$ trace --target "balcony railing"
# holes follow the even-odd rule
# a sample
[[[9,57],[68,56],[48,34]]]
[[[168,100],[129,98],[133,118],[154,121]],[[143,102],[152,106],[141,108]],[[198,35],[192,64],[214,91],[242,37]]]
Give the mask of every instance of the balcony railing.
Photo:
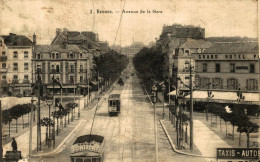
[[[30,80],[27,79],[23,80],[23,83],[29,83],[29,81]]]
[[[7,80],[1,80],[1,84],[7,84]]]
[[[6,61],[7,60],[7,56],[0,56],[0,60],[2,61]]]
[[[13,82],[11,83],[19,83],[19,81],[15,79],[11,81]]]

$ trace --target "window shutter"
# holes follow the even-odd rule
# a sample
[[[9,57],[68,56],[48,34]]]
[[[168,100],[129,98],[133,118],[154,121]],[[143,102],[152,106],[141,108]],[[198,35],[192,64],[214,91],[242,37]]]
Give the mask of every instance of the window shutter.
[[[238,79],[235,79],[235,88],[238,89]]]
[[[219,88],[223,89],[223,79],[221,77],[220,82],[220,87]]]
[[[227,79],[227,89],[231,88],[230,87],[230,79]]]
[[[213,89],[215,85],[214,80],[216,79],[212,78],[212,87]]]
[[[248,83],[248,79],[246,79],[246,89],[249,89]]]

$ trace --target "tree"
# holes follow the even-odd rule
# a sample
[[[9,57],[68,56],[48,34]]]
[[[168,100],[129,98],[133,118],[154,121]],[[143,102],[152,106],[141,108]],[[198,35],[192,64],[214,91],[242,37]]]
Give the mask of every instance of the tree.
[[[78,105],[79,104],[72,102],[68,102],[70,103],[66,104],[65,108],[69,109],[71,112],[72,116],[71,117],[71,121],[73,121],[73,111]]]
[[[8,125],[9,129],[8,127],[9,130],[9,134],[8,134],[10,138],[10,123],[12,122],[12,118],[10,113],[10,109],[5,109],[7,110],[3,110],[2,117],[3,122],[6,126],[7,123],[9,126]]]
[[[158,48],[153,47],[151,48],[144,48],[139,52],[137,53],[133,59],[133,63],[135,67],[135,68],[139,74],[138,75],[145,85],[147,87],[151,80],[155,80],[162,81],[163,79],[163,72],[164,56]]]
[[[241,119],[241,116],[239,121],[238,119],[237,126],[238,124],[238,128],[237,130],[240,134],[244,132],[245,134],[246,132],[247,138],[247,147],[249,148],[250,143],[249,139],[250,141],[249,137],[250,139],[250,133],[254,133],[258,131],[259,127],[257,124],[251,122],[248,117],[242,117]],[[240,138],[239,140],[239,146],[240,144]]]
[[[46,143],[47,145],[48,134],[48,130],[49,126],[53,126],[54,125],[53,120],[50,119],[46,117],[45,116],[42,120],[41,118],[41,126],[47,127],[46,128]]]
[[[21,105],[19,103],[18,105],[14,105],[14,106],[10,108],[10,112],[11,118],[16,120],[16,134],[18,131],[18,118],[22,116],[21,110],[19,109],[21,109]]]
[[[220,117],[224,120],[226,129],[226,138],[227,136],[227,122],[231,121],[230,120],[230,114],[228,113],[221,113]]]

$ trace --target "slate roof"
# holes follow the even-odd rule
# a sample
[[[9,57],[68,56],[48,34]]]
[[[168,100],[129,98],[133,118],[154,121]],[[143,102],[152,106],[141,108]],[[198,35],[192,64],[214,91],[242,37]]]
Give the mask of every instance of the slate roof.
[[[81,33],[77,31],[64,31],[62,32],[58,35],[56,35],[51,44],[61,44],[60,40],[59,42],[59,37],[62,37],[62,39],[67,39],[68,37],[68,42],[73,44],[73,40],[74,41],[86,40],[89,43],[93,44],[98,47],[99,47],[99,44],[95,42],[88,37],[91,36],[86,33],[92,33],[90,32],[81,32]],[[77,43],[79,42],[74,42]]]
[[[83,50],[88,51],[86,50],[82,47],[78,45],[72,45],[68,44],[66,47],[66,49],[63,48],[63,45],[36,45],[35,47],[35,51],[38,52],[46,53],[55,51],[60,52],[82,52]]]
[[[210,42],[203,39],[192,39],[188,38],[186,42],[179,47],[182,48],[190,49],[195,48],[210,48],[208,47],[212,46],[212,42],[211,44]]]
[[[30,39],[23,35],[18,35],[12,34],[14,35],[2,35],[0,36],[4,39],[4,43],[8,46],[32,46],[32,41]]]
[[[225,53],[229,54],[242,53],[258,53],[259,51],[259,49],[258,42],[225,42],[221,43],[214,43],[211,47],[206,50],[206,53]]]

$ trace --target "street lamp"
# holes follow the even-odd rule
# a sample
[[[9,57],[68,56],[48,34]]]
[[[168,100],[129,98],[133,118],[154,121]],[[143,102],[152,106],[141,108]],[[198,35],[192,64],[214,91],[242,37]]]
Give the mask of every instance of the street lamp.
[[[206,110],[206,119],[208,122],[208,108],[210,99],[214,97],[215,96],[211,93],[213,92],[209,90],[209,85],[210,87],[211,83],[207,83],[209,84],[206,84],[208,88],[207,91],[207,96],[206,100],[208,104]],[[211,115],[212,115],[212,114],[211,113]],[[212,116],[211,117],[212,119]]]
[[[51,96],[50,94],[45,96],[45,101],[47,105],[49,108],[49,120],[51,120],[51,116],[50,109],[53,104],[53,96]],[[50,139],[51,129],[51,127],[50,129],[51,125],[51,122],[49,122],[49,137]]]
[[[163,101],[163,120],[165,115],[164,108],[164,93],[166,88],[164,84],[162,84],[161,90],[162,88]],[[169,91],[169,93],[170,93],[170,92]],[[169,96],[170,96],[170,95],[169,94]]]

